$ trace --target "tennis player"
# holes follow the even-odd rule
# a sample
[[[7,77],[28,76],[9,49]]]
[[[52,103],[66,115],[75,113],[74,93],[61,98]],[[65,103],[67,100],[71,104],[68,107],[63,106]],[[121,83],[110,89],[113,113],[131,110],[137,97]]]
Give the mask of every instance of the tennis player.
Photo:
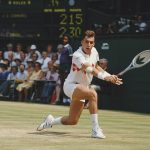
[[[55,118],[51,115],[48,115],[44,122],[40,124],[38,128],[36,129],[39,131],[43,130],[43,129],[51,127],[55,125],[76,125],[79,119],[84,106],[85,99],[90,101],[89,102],[89,111],[91,116],[92,128],[92,136],[90,137],[104,139],[105,137],[99,124],[98,119],[97,97],[97,94],[93,88],[92,90],[89,86],[92,80],[93,76],[93,75],[100,79],[105,80],[114,84],[120,85],[123,83],[122,80],[115,75],[112,75],[105,71],[98,65],[99,57],[98,53],[95,47],[94,48],[95,42],[95,35],[94,31],[87,30],[84,34],[81,43],[82,46],[76,51],[74,52],[72,60],[72,66],[69,74],[64,83],[64,91],[67,96],[70,97],[71,101],[69,114],[70,115],[61,117]]]

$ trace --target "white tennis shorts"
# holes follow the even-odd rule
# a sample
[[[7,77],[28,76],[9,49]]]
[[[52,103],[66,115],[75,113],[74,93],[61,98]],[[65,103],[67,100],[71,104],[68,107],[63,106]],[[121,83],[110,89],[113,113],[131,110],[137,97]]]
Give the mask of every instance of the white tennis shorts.
[[[72,100],[72,96],[74,91],[78,84],[79,83],[75,84],[77,83],[65,82],[64,81],[63,89],[65,94]],[[79,101],[85,102],[85,100],[81,100]]]

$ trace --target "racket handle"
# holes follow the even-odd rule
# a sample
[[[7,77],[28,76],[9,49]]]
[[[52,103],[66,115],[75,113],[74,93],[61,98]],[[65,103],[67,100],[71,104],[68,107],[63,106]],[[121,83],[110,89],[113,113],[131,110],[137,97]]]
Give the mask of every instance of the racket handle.
[[[117,76],[122,76],[123,75],[128,71],[130,70],[128,69],[126,69],[117,74]]]
[[[118,72],[117,76],[121,76],[126,72],[123,71],[119,73]]]

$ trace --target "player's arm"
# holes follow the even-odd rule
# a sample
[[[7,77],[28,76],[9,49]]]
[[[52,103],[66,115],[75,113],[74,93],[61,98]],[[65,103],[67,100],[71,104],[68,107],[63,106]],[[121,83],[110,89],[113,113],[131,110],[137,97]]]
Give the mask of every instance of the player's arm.
[[[122,79],[121,79],[114,75],[111,75],[105,71],[99,66],[98,68],[97,64],[95,68],[90,65],[86,60],[85,62],[85,58],[81,55],[76,53],[76,54],[73,55],[72,63],[76,65],[80,70],[85,71],[88,73],[90,73],[99,78],[100,79],[108,81],[114,84],[120,85],[121,83],[122,85]]]
[[[109,81],[114,80],[112,78],[116,79],[115,80],[115,83],[113,84],[121,85],[119,84],[123,84],[122,80],[120,77],[119,79],[117,75],[112,75],[107,72],[108,71],[103,70],[99,64],[97,62],[96,67],[96,69],[100,72],[102,72],[103,76],[105,76],[104,80]]]
[[[83,65],[82,63],[82,68],[81,69],[86,71],[87,73],[91,73],[92,74],[98,78],[112,83],[115,84],[119,85],[123,84],[122,79],[118,78],[116,75],[112,75],[107,72],[104,70],[98,65],[97,64],[95,68],[90,65],[91,64],[85,63]]]

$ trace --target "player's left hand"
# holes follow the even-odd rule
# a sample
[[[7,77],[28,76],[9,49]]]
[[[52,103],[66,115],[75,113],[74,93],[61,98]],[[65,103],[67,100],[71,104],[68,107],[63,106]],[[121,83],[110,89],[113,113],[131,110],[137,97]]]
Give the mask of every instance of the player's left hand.
[[[114,84],[119,85],[123,84],[123,82],[121,78],[117,78],[119,77],[115,75],[111,75],[106,77],[105,76],[105,80]]]

